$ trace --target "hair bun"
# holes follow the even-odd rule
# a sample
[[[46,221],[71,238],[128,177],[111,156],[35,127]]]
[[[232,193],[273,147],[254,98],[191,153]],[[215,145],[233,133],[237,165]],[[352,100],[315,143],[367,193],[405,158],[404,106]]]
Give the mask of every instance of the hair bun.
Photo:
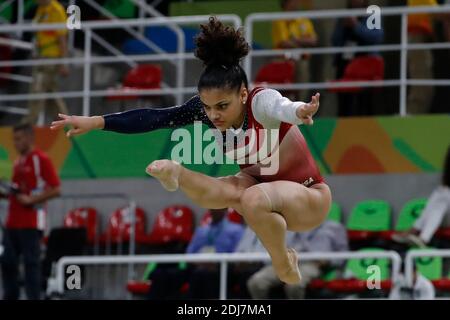
[[[232,27],[225,25],[215,17],[210,17],[208,23],[200,25],[201,31],[195,40],[196,44],[195,56],[201,60],[207,66],[214,65],[218,65],[227,67],[239,64],[240,60],[248,54],[249,50],[249,46],[242,34],[240,30],[236,30]]]

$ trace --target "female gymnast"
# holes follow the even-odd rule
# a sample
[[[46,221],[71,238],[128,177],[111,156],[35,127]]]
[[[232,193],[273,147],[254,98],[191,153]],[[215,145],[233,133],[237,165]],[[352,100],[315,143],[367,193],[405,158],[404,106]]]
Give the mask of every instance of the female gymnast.
[[[52,123],[51,129],[60,129],[70,124],[69,136],[85,133],[91,130],[100,129],[122,133],[140,133],[165,128],[174,128],[201,121],[213,129],[219,129],[225,137],[225,132],[254,132],[274,130],[278,132],[278,151],[279,167],[275,174],[261,174],[262,162],[240,165],[241,171],[233,176],[214,178],[187,169],[177,162],[170,160],[156,160],[146,168],[146,172],[159,180],[163,187],[170,191],[180,189],[196,204],[207,209],[233,208],[240,213],[259,238],[271,257],[274,269],[281,281],[291,284],[300,282],[301,276],[298,264],[298,256],[294,249],[285,247],[285,235],[287,230],[301,232],[315,228],[325,220],[331,204],[331,191],[321,176],[298,126],[302,124],[311,125],[319,106],[319,93],[313,96],[310,103],[292,102],[275,90],[258,87],[249,92],[247,77],[238,62],[248,54],[249,47],[239,30],[224,25],[212,16],[208,23],[200,26],[202,30],[196,39],[196,57],[203,61],[205,66],[198,83],[198,94],[182,105],[161,109],[144,108],[102,116],[83,117],[60,114],[61,119]],[[244,148],[249,156],[248,139],[241,136],[241,141],[233,141],[231,149]]]

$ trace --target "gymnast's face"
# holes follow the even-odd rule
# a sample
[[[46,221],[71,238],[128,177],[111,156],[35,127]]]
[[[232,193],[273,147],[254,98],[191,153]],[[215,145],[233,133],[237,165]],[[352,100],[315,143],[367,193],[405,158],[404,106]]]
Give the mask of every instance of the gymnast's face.
[[[248,95],[248,91],[243,84],[238,92],[234,89],[214,88],[205,88],[200,91],[200,98],[203,104],[204,109],[208,117],[217,129],[224,131],[232,127],[236,129],[240,127],[244,120],[246,110],[245,105]]]

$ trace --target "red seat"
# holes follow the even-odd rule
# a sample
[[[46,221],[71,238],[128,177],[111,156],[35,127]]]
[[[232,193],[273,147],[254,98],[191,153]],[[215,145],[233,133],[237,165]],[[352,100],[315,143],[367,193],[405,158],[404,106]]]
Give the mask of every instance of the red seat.
[[[227,219],[232,222],[241,224],[245,222],[244,221],[241,215],[235,210],[231,208],[228,208]],[[203,216],[200,222],[200,225],[203,226],[210,224],[212,219],[211,214],[211,213],[208,209]]]
[[[450,291],[450,279],[441,278],[443,279],[433,280],[432,281],[432,282],[435,288],[440,291]]]
[[[326,282],[326,288],[334,292],[341,293],[360,293],[369,290],[367,284],[365,280],[353,279],[338,279]],[[380,283],[381,290],[386,291],[390,291],[392,287],[392,280],[382,280]]]
[[[365,81],[384,80],[384,58],[377,56],[363,56],[361,57],[357,57],[348,64],[345,69],[343,78],[337,80],[331,81],[335,83],[338,82]],[[333,92],[358,92],[363,90],[365,88],[359,87],[344,87],[340,88],[331,88],[330,91]]]
[[[131,90],[148,89],[160,89],[162,80],[162,70],[160,65],[150,64],[143,64],[139,65],[132,69],[125,75],[122,86],[118,88],[110,89],[110,94],[106,95],[108,100],[135,100],[140,97],[137,95],[121,95],[121,93],[126,92]]]
[[[79,228],[84,227],[87,231],[88,241],[90,244],[94,244],[97,237],[98,223],[98,213],[96,209],[89,207],[82,207],[71,210],[65,217],[64,220],[64,226],[68,228]]]
[[[127,87],[142,89],[157,89],[161,88],[162,74],[162,70],[160,65],[150,64],[142,64],[130,70],[125,77],[123,84],[126,88]]]
[[[142,241],[148,244],[163,244],[176,241],[187,243],[191,240],[194,228],[194,213],[189,207],[180,205],[174,205],[164,209],[158,213],[152,230],[148,236]]]
[[[256,76],[255,83],[269,83],[277,84],[290,83],[294,83],[295,79],[295,65],[294,61],[290,60],[285,60],[283,61],[278,61],[269,63],[261,67],[258,72]]]
[[[242,216],[235,210],[231,208],[229,208],[227,217],[229,221],[239,224],[243,224],[244,222],[244,220]]]
[[[113,212],[109,220],[106,232],[101,236],[101,242],[108,242],[116,244],[123,242],[127,242],[130,240],[131,222],[131,216],[130,212],[129,207],[122,207]],[[145,212],[142,208],[136,207],[135,216],[135,237],[137,242],[140,239],[145,237],[146,216]]]
[[[127,282],[127,291],[133,294],[140,295],[144,295],[148,294],[149,291],[151,286],[151,281],[136,281],[132,280]]]
[[[442,240],[450,240],[450,228],[446,227],[442,227],[437,230],[435,234],[435,237]]]
[[[380,233],[379,231],[375,231],[357,230],[347,230],[347,234],[349,242],[358,242],[371,240],[377,237]]]

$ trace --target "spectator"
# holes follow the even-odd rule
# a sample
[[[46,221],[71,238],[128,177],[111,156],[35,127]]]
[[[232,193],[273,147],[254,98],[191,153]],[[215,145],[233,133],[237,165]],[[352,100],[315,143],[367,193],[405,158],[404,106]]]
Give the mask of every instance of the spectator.
[[[189,282],[188,298],[209,299],[218,298],[219,290],[219,270],[216,263],[198,263],[183,270],[177,268],[155,270],[152,274],[152,283],[148,298],[153,299],[172,298],[176,295],[183,283]],[[185,253],[229,253],[234,252],[244,232],[244,226],[231,222],[225,218],[228,209],[212,209],[211,214],[212,220],[210,224],[197,228],[191,241]]]
[[[445,158],[441,183],[431,194],[421,215],[416,221],[412,229],[404,233],[398,233],[393,235],[393,240],[400,243],[404,243],[415,246],[424,247],[430,242],[434,234],[441,224],[446,214],[450,213],[450,147],[449,145]]]
[[[435,297],[435,289],[431,281],[426,278],[419,273],[414,269],[413,278],[413,288],[409,287],[404,276],[400,275],[395,283],[393,283],[393,287],[389,295],[389,299],[394,300],[433,300]]]
[[[34,147],[34,137],[32,125],[26,124],[14,127],[14,143],[20,158],[15,162],[13,171],[12,184],[9,194],[9,210],[3,235],[3,243],[4,251],[2,259],[2,274],[5,300],[16,300],[20,297],[19,280],[19,259],[23,254],[25,267],[25,284],[27,299],[39,300],[41,284],[40,279],[41,274],[40,257],[40,243],[43,230],[45,226],[45,201],[60,195],[60,182],[52,163],[46,154]]]
[[[367,23],[368,17],[365,16],[361,17],[350,17],[337,20],[332,37],[332,45],[336,47],[349,47],[375,45],[382,43],[384,36],[383,26],[379,29],[369,29]],[[369,115],[374,113],[373,98],[372,90],[364,90],[359,94],[342,92],[338,94],[338,116]],[[379,55],[374,51],[369,52],[356,52],[340,53],[335,55],[334,62],[336,70],[336,78],[339,79],[343,77],[347,65],[356,57],[371,55]],[[367,8],[368,4],[368,0],[347,0],[347,7],[351,9],[362,8]]]
[[[433,79],[433,58],[431,50],[427,49],[421,49],[419,50],[408,50],[408,64],[409,78],[414,79]],[[413,14],[408,16],[408,44],[433,42],[434,34],[432,22],[430,14],[422,13],[424,14]],[[433,86],[411,86],[409,91],[407,105],[407,110],[409,114],[414,114],[429,113],[434,92]],[[408,6],[437,6],[436,0],[408,0]]]
[[[44,30],[36,32],[36,58],[41,59],[46,59],[65,58],[67,55],[67,30],[62,29],[56,30]],[[58,91],[58,75],[67,76],[69,71],[66,65],[63,64],[59,65],[38,65],[33,67],[32,76],[31,93],[39,93],[54,92]],[[56,0],[37,0],[39,6],[33,21],[36,23],[66,23],[67,17],[64,7]],[[24,118],[24,122],[36,123],[40,114],[46,105],[46,100],[31,100],[29,104],[29,115]],[[55,118],[58,112],[66,115],[67,109],[65,102],[60,98],[51,99],[55,108],[53,111]]]
[[[288,234],[288,240],[289,246],[293,247],[299,252],[325,252],[348,251],[348,242],[346,230],[341,224],[328,220],[317,228],[311,231],[303,233],[292,233]],[[287,298],[292,299],[303,299],[305,296],[305,291],[308,284],[312,279],[319,277],[324,269],[335,266],[327,261],[303,261],[301,267],[302,279],[300,283],[292,285],[284,284],[284,288]],[[270,289],[283,283],[277,277],[271,265],[267,265],[253,275],[248,281],[248,288],[253,299],[263,299],[268,298]]]
[[[274,48],[283,49],[304,48],[316,46],[318,41],[314,27],[310,19],[306,18],[297,18],[299,19],[287,20],[282,20],[274,21],[272,31]],[[310,72],[310,54],[301,54],[291,57],[294,59],[296,67],[296,77],[295,81],[301,83],[306,83],[311,81]],[[305,0],[281,0],[281,6],[284,11],[288,12],[300,10],[300,7],[306,7]],[[310,98],[308,90],[301,90],[297,99],[305,102]]]

